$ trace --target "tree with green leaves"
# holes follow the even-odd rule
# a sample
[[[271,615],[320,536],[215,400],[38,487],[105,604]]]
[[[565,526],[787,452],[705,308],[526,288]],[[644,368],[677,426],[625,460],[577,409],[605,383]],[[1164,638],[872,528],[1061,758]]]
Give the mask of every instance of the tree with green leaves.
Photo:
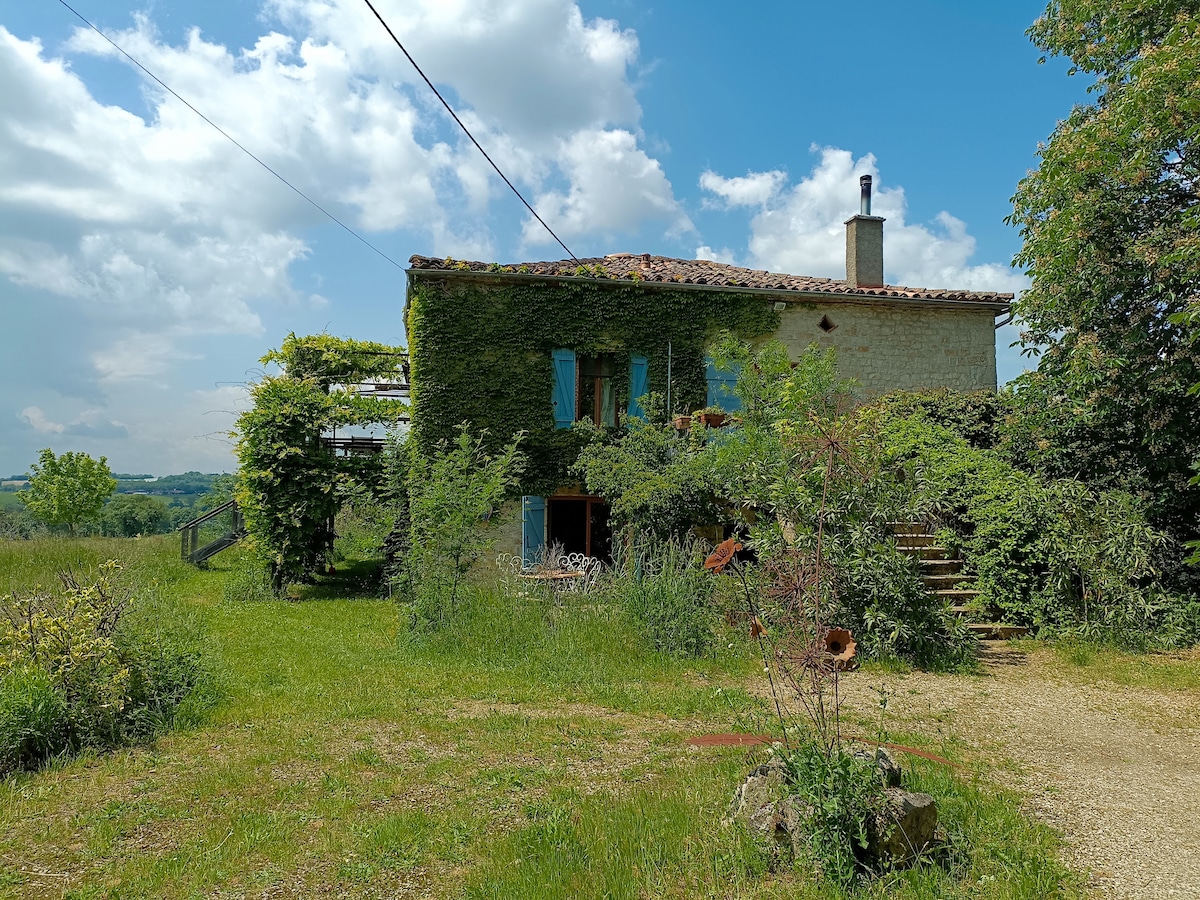
[[[336,428],[375,424],[395,425],[407,412],[406,404],[359,393],[359,383],[402,380],[407,357],[403,349],[372,342],[338,338],[325,334],[302,337],[290,334],[280,349],[269,352],[260,362],[278,364],[283,372],[265,378],[250,389],[254,407],[241,415],[237,423],[239,471],[234,494],[243,513],[251,546],[270,568],[276,592],[286,583],[307,580],[326,564],[333,540],[332,521],[347,490],[365,482],[378,486],[383,480],[383,464],[377,457],[339,457],[321,440],[324,433]]]
[[[446,624],[462,604],[467,573],[490,545],[489,528],[495,525],[502,502],[516,489],[525,459],[517,449],[521,434],[495,455],[485,451],[485,435],[472,436],[466,424],[459,427],[454,441],[441,443],[433,454],[419,453],[411,442],[399,449],[405,463],[394,468],[396,476],[405,480],[394,493],[408,498],[408,530],[406,554],[400,565],[397,581],[401,596],[412,602],[412,623],[435,628]]]
[[[1028,34],[1047,55],[1069,58],[1073,73],[1092,77],[1093,102],[1076,107],[1039,151],[1039,166],[1019,184],[1010,221],[1020,227],[1025,242],[1015,262],[1027,269],[1033,284],[1013,306],[1026,328],[1021,340],[1032,353],[1041,348],[1038,370],[1017,380],[1017,413],[1007,425],[1009,445],[1050,475],[1080,477],[1096,485],[1136,491],[1147,503],[1152,522],[1184,540],[1196,537],[1200,489],[1189,484],[1200,434],[1200,404],[1188,391],[1200,381],[1197,306],[1200,288],[1200,8],[1199,0],[1053,0]]]
[[[107,536],[130,537],[159,534],[169,529],[170,521],[170,510],[166,502],[157,497],[133,494],[119,494],[111,499],[103,508],[100,516],[102,532]]]
[[[85,453],[68,451],[57,457],[49,447],[40,451],[38,463],[31,467],[29,488],[18,493],[19,500],[40,520],[51,525],[66,525],[73,534],[78,525],[95,520],[99,515],[106,499],[113,493],[118,482],[112,477],[105,456],[95,460]]]

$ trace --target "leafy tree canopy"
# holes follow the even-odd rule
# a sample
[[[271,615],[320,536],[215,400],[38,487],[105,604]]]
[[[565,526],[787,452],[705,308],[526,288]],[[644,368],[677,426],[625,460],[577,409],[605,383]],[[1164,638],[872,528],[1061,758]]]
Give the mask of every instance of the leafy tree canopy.
[[[1076,71],[1095,76],[1093,103],[1076,107],[1041,148],[1039,167],[1019,184],[1010,221],[1020,227],[1025,242],[1015,261],[1028,269],[1033,285],[1013,306],[1029,330],[1022,336],[1027,348],[1045,347],[1037,372],[1017,381],[1026,414],[1014,429],[1013,439],[1031,449],[1033,463],[1055,475],[1076,475],[1102,485],[1137,489],[1149,499],[1153,520],[1184,539],[1195,535],[1200,492],[1188,486],[1200,425],[1200,407],[1187,391],[1200,380],[1200,348],[1195,344],[1197,298],[1200,294],[1200,172],[1200,1],[1184,0],[1053,0],[1028,34],[1047,55],[1069,57]]]
[[[378,379],[395,380],[403,377],[402,365],[407,358],[403,349],[373,342],[336,338],[325,334],[303,337],[290,334],[280,349],[269,352],[261,361],[279,363],[283,374],[267,377],[250,389],[254,407],[241,415],[237,423],[239,470],[235,494],[244,515],[252,546],[270,566],[276,591],[286,582],[307,579],[325,563],[333,537],[330,524],[346,492],[365,484],[376,488],[383,477],[381,461],[374,457],[338,457],[321,441],[324,432],[349,425],[394,424],[406,417],[407,407],[403,402],[357,394],[356,385]]]
[[[323,385],[339,384],[348,385],[373,380],[406,381],[407,353],[401,348],[371,341],[352,340],[321,334],[298,337],[291,332],[278,350],[271,350],[260,361],[265,365],[276,362],[289,377],[297,379],[315,379]]]
[[[98,517],[105,501],[115,490],[116,480],[112,478],[105,457],[95,460],[85,453],[68,451],[57,457],[49,447],[40,451],[38,464],[31,466],[30,487],[17,496],[35,516],[50,525],[66,525],[73,532],[77,525],[94,520]]]
[[[134,537],[140,535],[150,535],[162,533],[170,528],[170,509],[161,498],[143,495],[116,495],[104,506],[101,515],[101,529],[105,535],[119,537]]]

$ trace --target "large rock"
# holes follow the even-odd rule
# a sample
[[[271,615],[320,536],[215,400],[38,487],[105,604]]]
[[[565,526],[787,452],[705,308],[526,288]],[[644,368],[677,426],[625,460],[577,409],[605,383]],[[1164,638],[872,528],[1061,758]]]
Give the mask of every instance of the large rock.
[[[773,867],[801,857],[810,831],[811,809],[793,793],[789,768],[782,758],[777,755],[750,772],[735,794],[725,822],[739,822],[770,849]],[[859,751],[856,755],[875,763],[884,786],[884,803],[868,824],[868,844],[861,861],[870,868],[876,868],[877,864],[894,865],[909,861],[934,843],[937,825],[936,803],[930,795],[906,791],[899,786],[901,769],[886,751],[881,748],[874,752]]]
[[[875,816],[872,825],[868,830],[868,842],[867,853],[876,860],[893,864],[908,861],[930,847],[934,841],[937,827],[937,810],[934,798],[927,794],[906,791],[898,787],[890,787],[885,790],[885,805]]]
[[[794,858],[804,835],[800,820],[803,814],[801,802],[789,794],[789,768],[780,756],[775,756],[751,771],[735,793],[726,822],[741,822],[749,833],[770,849],[772,869]]]
[[[735,793],[727,819],[733,821],[742,821],[749,825],[751,818],[764,807],[775,804],[784,795],[789,773],[786,763],[780,756],[774,754],[769,760],[751,771]]]
[[[899,787],[901,783],[902,773],[901,767],[888,752],[884,747],[878,747],[872,750],[858,749],[853,752],[854,757],[874,764],[878,771],[884,786],[890,788]]]

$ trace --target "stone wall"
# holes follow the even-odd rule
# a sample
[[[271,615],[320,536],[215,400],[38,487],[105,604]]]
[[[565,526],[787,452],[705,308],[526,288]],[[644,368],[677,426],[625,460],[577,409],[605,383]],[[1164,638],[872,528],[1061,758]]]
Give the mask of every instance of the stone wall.
[[[964,391],[996,388],[995,310],[902,303],[863,304],[847,302],[789,302],[776,335],[788,347],[789,355],[796,359],[810,344],[836,348],[841,375],[858,380],[863,396],[870,397],[893,391],[943,387]],[[835,327],[828,331],[821,329],[822,319]]]

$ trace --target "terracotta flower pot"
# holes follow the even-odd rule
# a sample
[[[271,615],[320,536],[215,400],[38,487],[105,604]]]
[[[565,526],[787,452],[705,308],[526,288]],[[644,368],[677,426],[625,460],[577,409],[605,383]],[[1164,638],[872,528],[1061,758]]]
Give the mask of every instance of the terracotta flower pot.
[[[722,413],[702,413],[699,417],[701,423],[706,427],[718,428],[722,427],[726,424],[727,418],[726,414]]]
[[[691,423],[691,416],[676,416],[673,421],[674,429],[681,431],[689,430]]]

